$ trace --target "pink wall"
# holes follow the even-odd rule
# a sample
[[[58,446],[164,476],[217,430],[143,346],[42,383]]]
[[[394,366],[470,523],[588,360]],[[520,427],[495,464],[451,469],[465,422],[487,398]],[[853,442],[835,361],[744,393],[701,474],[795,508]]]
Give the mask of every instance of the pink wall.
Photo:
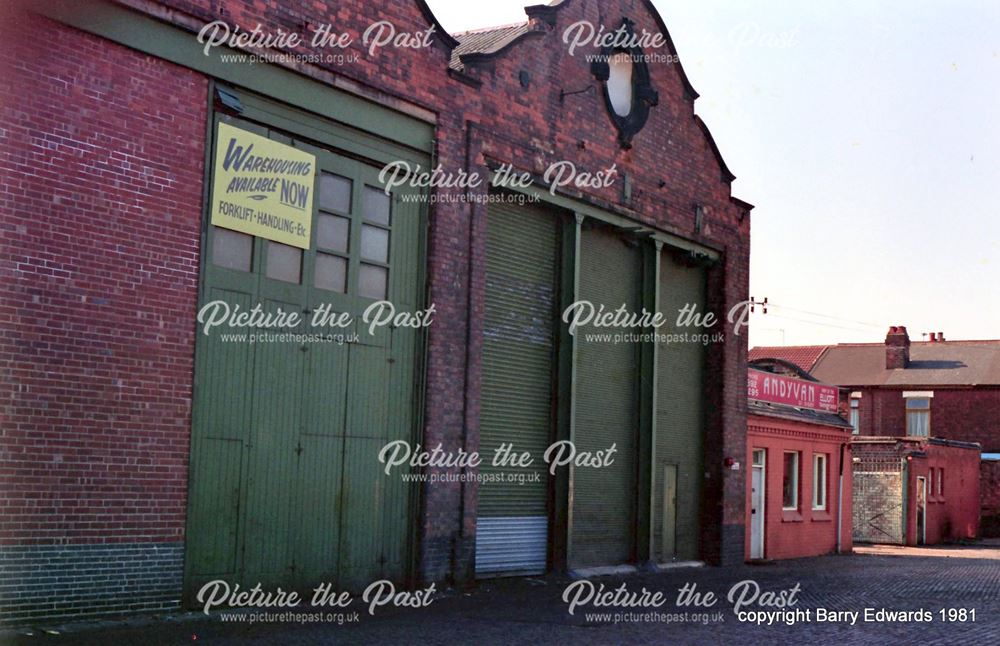
[[[838,483],[842,446],[844,446],[843,512],[841,520],[841,552],[850,552],[852,547],[851,514],[851,470],[850,431],[828,426],[751,414],[748,418],[747,450],[744,468],[747,485],[745,558],[750,559],[751,523],[750,505],[753,449],[766,449],[764,555],[766,559],[783,559],[820,555],[836,552],[837,539]],[[794,512],[782,510],[783,455],[787,450],[800,452],[800,474],[799,509]],[[828,454],[827,481],[827,505],[825,511],[812,510],[813,453]]]

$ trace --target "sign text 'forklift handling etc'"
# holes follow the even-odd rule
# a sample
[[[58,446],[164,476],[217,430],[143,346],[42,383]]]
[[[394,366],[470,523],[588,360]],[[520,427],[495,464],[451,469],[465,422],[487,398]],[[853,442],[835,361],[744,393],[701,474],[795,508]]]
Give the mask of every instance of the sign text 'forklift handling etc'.
[[[314,156],[298,149],[234,127],[224,123],[219,123],[214,167],[211,221],[213,225],[246,233],[307,250],[310,246],[315,160]]]
[[[776,374],[750,369],[748,373],[748,399],[836,413],[838,404],[838,389],[834,386],[792,378]]]

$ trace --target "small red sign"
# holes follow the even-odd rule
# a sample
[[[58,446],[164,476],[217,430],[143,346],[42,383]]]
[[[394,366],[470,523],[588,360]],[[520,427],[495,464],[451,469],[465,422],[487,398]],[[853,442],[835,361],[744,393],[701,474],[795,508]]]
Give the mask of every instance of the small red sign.
[[[773,403],[834,413],[838,412],[839,393],[837,387],[751,369],[748,372],[748,398]]]

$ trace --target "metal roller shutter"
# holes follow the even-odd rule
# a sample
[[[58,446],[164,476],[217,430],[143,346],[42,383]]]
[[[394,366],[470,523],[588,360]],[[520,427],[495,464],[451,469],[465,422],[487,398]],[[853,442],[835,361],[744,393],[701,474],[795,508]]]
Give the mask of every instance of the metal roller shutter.
[[[660,562],[697,559],[699,554],[699,508],[703,454],[702,438],[703,434],[702,379],[706,346],[700,341],[690,340],[686,342],[661,343],[658,348],[657,367],[657,397],[655,450],[655,463],[652,475],[653,505],[653,556]],[[698,312],[705,312],[705,272],[703,268],[686,266],[676,260],[671,252],[664,250],[661,256],[660,279],[660,308],[669,323],[660,332],[671,333],[704,333],[700,328],[674,329],[677,313],[685,304],[696,304]]]
[[[547,561],[548,513],[548,475],[542,455],[551,441],[558,219],[552,213],[530,205],[492,204],[488,213],[486,261],[486,295],[484,327],[480,424],[481,482],[479,489],[476,564],[477,575],[544,573]],[[491,463],[495,450],[503,444],[512,444],[514,453],[530,452],[535,461],[531,467],[494,467]],[[534,472],[541,474],[536,482],[531,479]]]
[[[577,330],[577,397],[574,441],[578,451],[605,451],[615,443],[617,450],[612,466],[598,468],[573,468],[571,547],[571,568],[634,562],[637,492],[638,372],[638,344],[631,342],[616,342],[612,339],[587,339],[588,334],[617,334],[628,330],[587,326]],[[641,253],[639,248],[625,243],[622,238],[604,229],[586,229],[582,232],[580,267],[580,299],[613,310],[624,304],[629,312],[641,310]]]

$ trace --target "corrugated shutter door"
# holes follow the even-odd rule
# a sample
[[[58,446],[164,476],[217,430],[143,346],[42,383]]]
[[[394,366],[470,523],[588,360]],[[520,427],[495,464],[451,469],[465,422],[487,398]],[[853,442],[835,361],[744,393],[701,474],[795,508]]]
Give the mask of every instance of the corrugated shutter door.
[[[703,451],[702,442],[703,408],[702,381],[705,347],[701,341],[691,339],[687,342],[661,343],[658,348],[655,456],[656,462],[653,471],[653,551],[655,558],[662,562],[674,559],[693,560],[699,556],[699,509]],[[675,260],[668,250],[661,255],[660,284],[660,308],[668,322],[661,333],[712,333],[715,329],[692,328],[676,329],[675,325],[678,311],[687,304],[695,304],[699,313],[705,313],[705,269],[697,267],[687,267]],[[675,535],[664,540],[664,475],[670,466],[676,467],[676,494],[673,500],[675,506],[672,523]]]
[[[635,342],[615,342],[614,335],[628,330],[587,326],[577,330],[577,395],[574,442],[578,451],[605,451],[615,443],[617,451],[612,465],[600,468],[573,468],[571,568],[633,562],[637,494],[636,487],[638,404],[638,351]],[[612,311],[623,305],[631,312],[640,311],[641,253],[638,247],[626,245],[621,238],[603,229],[583,230],[581,242],[580,275],[580,298]],[[612,338],[586,338],[595,335],[609,334]]]
[[[480,423],[481,482],[479,488],[476,564],[477,575],[541,573],[545,571],[548,528],[548,476],[542,456],[551,441],[553,357],[558,220],[553,214],[537,207],[492,203],[488,215],[486,262],[486,281]],[[530,452],[535,461],[531,467],[494,467],[491,463],[495,450],[503,444],[512,444],[514,453]],[[534,472],[541,473],[537,481],[532,481]]]

